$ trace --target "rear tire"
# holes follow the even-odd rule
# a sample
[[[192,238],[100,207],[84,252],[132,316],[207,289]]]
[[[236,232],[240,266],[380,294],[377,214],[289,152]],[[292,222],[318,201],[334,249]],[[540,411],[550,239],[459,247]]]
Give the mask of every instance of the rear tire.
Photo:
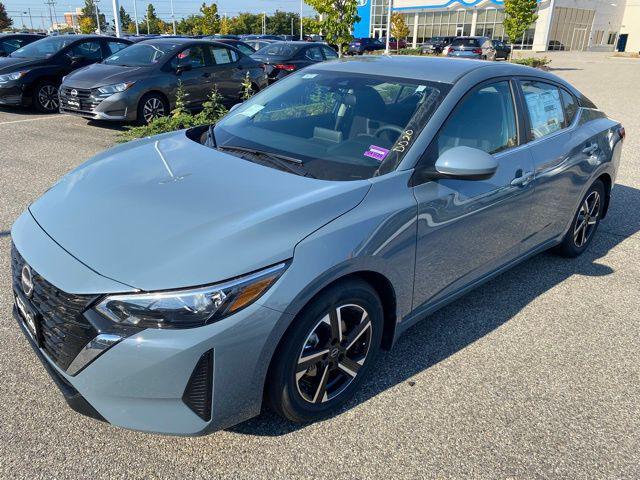
[[[33,106],[38,112],[45,113],[55,113],[59,111],[58,85],[49,81],[44,81],[37,84],[34,90],[33,97]]]
[[[157,93],[147,93],[140,99],[137,110],[137,123],[141,125],[147,125],[154,119],[159,117],[168,115],[170,112],[170,107],[168,101],[161,95]]]
[[[272,408],[280,415],[293,422],[308,422],[320,419],[330,414],[346,402],[354,393],[365,378],[379,351],[382,336],[383,318],[383,309],[378,295],[368,283],[358,279],[353,279],[337,283],[323,292],[305,307],[283,339],[274,357],[268,378],[266,396]]]
[[[595,234],[600,223],[604,207],[605,195],[605,190],[604,185],[601,180],[596,180],[589,189],[581,201],[570,228],[563,239],[561,244],[556,248],[556,252],[560,255],[569,258],[573,258],[582,254],[589,246]]]

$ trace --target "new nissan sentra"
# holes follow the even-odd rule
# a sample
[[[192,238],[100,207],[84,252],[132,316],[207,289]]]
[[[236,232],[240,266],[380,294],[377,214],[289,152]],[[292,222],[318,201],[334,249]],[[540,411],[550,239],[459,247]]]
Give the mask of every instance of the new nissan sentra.
[[[175,104],[177,87],[181,84],[186,94],[186,107],[195,110],[200,108],[215,86],[229,107],[240,100],[243,79],[248,75],[254,91],[258,91],[268,85],[266,75],[260,63],[252,59],[233,46],[207,40],[161,37],[139,42],[109,57],[102,62],[77,71],[65,77],[59,92],[61,112],[92,119],[146,123],[157,117],[167,115]]]
[[[550,248],[569,258],[587,250],[609,207],[625,131],[568,83],[551,74],[517,65],[441,58],[373,57],[319,64],[294,73],[235,108],[216,125],[141,139],[103,152],[62,178],[16,220],[11,231],[14,315],[34,349],[74,410],[125,428],[184,435],[201,434],[229,426],[258,414],[264,402],[290,421],[313,421],[329,414],[350,398],[370,373],[379,350],[391,348],[402,332],[430,313],[515,264]]]

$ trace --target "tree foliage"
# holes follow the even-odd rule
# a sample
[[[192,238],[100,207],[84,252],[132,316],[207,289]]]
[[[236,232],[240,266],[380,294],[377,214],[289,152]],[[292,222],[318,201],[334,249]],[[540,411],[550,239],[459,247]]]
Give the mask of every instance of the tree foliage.
[[[98,25],[96,21],[96,8],[97,4],[92,0],[85,0],[85,4],[81,11],[81,13],[78,20],[81,33],[87,34],[94,33],[98,30]],[[100,22],[101,31],[103,31],[106,26],[106,19],[104,13],[103,15],[98,7],[98,14]]]
[[[13,22],[13,20],[9,17],[5,8],[4,4],[0,2],[0,30],[3,30],[8,28],[12,26]]]
[[[536,0],[504,0],[504,10],[505,14],[504,25],[505,32],[509,38],[512,45],[518,41],[532,24],[537,20],[538,16],[536,13],[537,5]]]
[[[139,27],[140,32],[146,32],[151,34],[155,34],[166,33],[168,29],[167,24],[157,16],[155,8],[152,4],[148,4],[145,16]]]
[[[337,45],[339,56],[342,56],[344,48],[348,45],[353,38],[351,31],[354,24],[358,22],[360,18],[357,14],[357,0],[305,0],[307,4],[315,8],[318,13],[322,15],[322,19],[320,23],[321,28],[326,37],[327,41],[331,44]]]
[[[123,6],[120,6],[119,13],[121,25],[122,30],[127,32],[131,31],[131,27],[133,26],[133,30],[135,33],[135,25],[131,17],[126,11]]]
[[[397,48],[399,44],[399,40],[408,38],[407,37],[412,33],[408,27],[402,14],[395,12],[397,13],[392,13],[391,20],[391,36],[397,40],[396,44]]]

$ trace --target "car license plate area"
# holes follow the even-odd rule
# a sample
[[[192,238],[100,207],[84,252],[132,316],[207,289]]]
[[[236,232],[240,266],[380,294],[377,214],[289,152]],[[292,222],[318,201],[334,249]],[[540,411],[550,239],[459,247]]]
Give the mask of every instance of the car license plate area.
[[[38,313],[32,308],[26,297],[19,292],[14,291],[14,298],[16,307],[21,318],[27,330],[38,346],[41,347],[42,342],[42,338],[40,320]]]
[[[68,99],[67,100],[67,105],[69,108],[76,109],[80,109],[80,103],[78,100]]]

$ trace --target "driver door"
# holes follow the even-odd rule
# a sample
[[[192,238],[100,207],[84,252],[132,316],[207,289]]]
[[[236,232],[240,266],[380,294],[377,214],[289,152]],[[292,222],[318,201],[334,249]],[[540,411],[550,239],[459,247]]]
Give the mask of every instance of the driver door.
[[[213,77],[211,72],[207,65],[207,56],[203,45],[192,45],[178,53],[171,62],[171,66],[176,73],[177,79],[174,92],[174,99],[176,94],[179,80],[185,92],[185,103],[188,108],[196,108],[200,107],[207,97],[213,85]]]
[[[515,105],[516,91],[511,80],[500,80],[482,84],[466,94],[440,130],[415,169],[413,191],[418,204],[418,228],[414,296],[414,308],[428,307],[461,290],[521,255],[521,245],[528,234],[528,219],[533,191],[533,162],[528,146],[520,143],[518,116]],[[429,172],[433,172],[435,161],[444,151],[457,146],[477,148],[493,155],[499,164],[497,172],[488,180],[476,180],[449,178],[430,179]]]

